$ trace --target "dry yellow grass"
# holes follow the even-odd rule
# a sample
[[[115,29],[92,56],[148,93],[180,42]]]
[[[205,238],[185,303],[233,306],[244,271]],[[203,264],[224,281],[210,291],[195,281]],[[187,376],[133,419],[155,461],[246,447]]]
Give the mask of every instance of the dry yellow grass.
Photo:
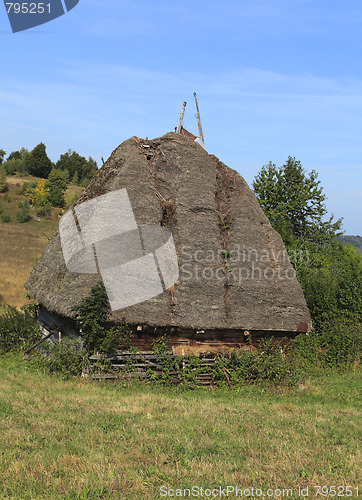
[[[1,257],[0,266],[0,294],[2,302],[18,307],[26,303],[25,296],[26,291],[24,285],[36,261],[36,259],[40,257],[48,242],[45,236],[33,230],[26,224],[20,225],[0,224],[0,253]]]
[[[26,303],[24,285],[32,269],[48,243],[48,238],[57,230],[59,217],[64,210],[58,209],[52,209],[52,217],[39,220],[33,219],[26,223],[21,224],[17,222],[16,215],[19,210],[18,203],[26,198],[18,191],[24,182],[30,182],[38,179],[30,177],[9,176],[7,180],[9,191],[0,195],[0,204],[3,212],[11,217],[10,223],[4,223],[0,221],[0,304],[5,303],[17,307]],[[66,199],[69,200],[82,191],[81,187],[72,185],[67,189]],[[31,215],[35,216],[32,210]]]

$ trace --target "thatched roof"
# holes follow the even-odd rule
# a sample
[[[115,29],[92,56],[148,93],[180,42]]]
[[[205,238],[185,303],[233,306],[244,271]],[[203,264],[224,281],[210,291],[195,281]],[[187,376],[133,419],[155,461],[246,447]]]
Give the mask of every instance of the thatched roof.
[[[253,193],[240,175],[209,154],[198,144],[179,134],[170,133],[160,138],[148,141],[133,137],[123,143],[115,150],[88,187],[75,202],[76,206],[86,201],[107,193],[126,188],[138,226],[163,226],[171,231],[176,246],[180,277],[170,289],[148,300],[125,308],[125,316],[128,323],[160,326],[171,326],[200,329],[223,329],[297,331],[297,325],[304,322],[310,330],[311,325],[310,316],[302,291],[296,279],[280,236],[273,229],[261,209]],[[59,233],[56,233],[32,272],[26,286],[32,296],[48,309],[64,316],[75,317],[73,307],[89,294],[91,289],[101,278],[99,274],[81,274],[68,271],[64,260]],[[122,315],[122,310],[113,314],[115,320]]]

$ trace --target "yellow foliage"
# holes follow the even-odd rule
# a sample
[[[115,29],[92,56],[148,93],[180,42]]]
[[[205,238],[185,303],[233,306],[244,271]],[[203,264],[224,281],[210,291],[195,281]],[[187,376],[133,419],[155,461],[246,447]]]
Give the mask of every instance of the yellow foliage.
[[[29,199],[32,205],[39,207],[43,206],[47,203],[48,199],[48,190],[45,179],[40,179],[37,184],[36,187],[31,189],[27,190],[27,196]]]

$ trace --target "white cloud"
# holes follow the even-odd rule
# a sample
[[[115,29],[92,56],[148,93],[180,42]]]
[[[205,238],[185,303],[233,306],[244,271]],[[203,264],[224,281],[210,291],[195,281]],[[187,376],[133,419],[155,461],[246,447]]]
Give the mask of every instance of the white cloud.
[[[24,81],[3,76],[0,94],[0,104],[2,111],[1,135],[4,148],[32,147],[40,141],[47,143],[49,154],[54,160],[70,147],[85,155],[106,157],[118,144],[132,135],[147,136],[158,136],[171,130],[176,126],[183,100],[188,100],[185,117],[185,127],[197,133],[194,104],[192,92],[197,90],[207,149],[232,167],[240,171],[249,183],[262,165],[271,160],[278,164],[284,163],[288,155],[296,156],[308,170],[315,168],[321,175],[322,181],[332,190],[331,180],[338,183],[344,194],[339,197],[333,194],[333,209],[338,216],[344,215],[344,206],[351,191],[360,180],[358,163],[362,155],[360,136],[362,121],[362,80],[322,78],[306,74],[289,75],[252,68],[243,68],[223,73],[154,71],[142,68],[109,64],[86,64],[57,60],[58,70],[54,80]]]

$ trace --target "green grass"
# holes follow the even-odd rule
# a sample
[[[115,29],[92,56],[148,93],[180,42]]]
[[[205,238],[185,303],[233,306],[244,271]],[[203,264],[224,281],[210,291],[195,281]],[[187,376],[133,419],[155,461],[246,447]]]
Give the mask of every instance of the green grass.
[[[92,382],[86,379],[67,380],[37,372],[14,354],[0,357],[0,498],[29,499],[160,499],[160,487],[176,488],[211,487],[233,485],[242,488],[310,488],[314,495],[313,485],[358,485],[360,471],[362,467],[360,450],[361,428],[360,398],[361,376],[358,372],[332,375],[324,379],[310,380],[305,390],[274,390],[258,387],[241,387],[233,391],[198,389],[192,391],[134,384],[130,386]]]

